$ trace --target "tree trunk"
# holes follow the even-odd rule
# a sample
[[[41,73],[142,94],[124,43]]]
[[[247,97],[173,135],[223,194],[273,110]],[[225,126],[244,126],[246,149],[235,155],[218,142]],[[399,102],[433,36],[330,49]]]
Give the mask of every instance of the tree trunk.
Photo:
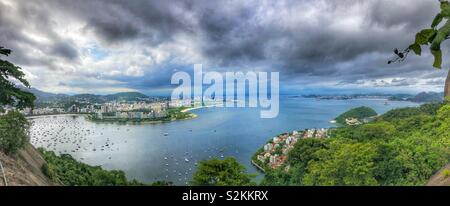
[[[449,71],[445,84],[445,89],[444,96],[447,100],[448,99],[450,98],[450,68]]]

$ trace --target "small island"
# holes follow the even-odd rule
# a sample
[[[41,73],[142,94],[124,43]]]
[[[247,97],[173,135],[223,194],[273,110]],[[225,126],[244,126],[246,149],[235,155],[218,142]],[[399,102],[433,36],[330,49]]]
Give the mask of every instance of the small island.
[[[360,107],[354,108],[342,114],[336,118],[335,117],[335,122],[342,125],[359,125],[363,123],[366,123],[372,120],[372,119],[378,115],[376,111],[369,107],[361,106],[363,107]]]

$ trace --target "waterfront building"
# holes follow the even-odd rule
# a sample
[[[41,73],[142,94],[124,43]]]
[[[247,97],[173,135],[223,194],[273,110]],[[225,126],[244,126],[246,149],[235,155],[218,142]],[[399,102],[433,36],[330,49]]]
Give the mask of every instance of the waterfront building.
[[[362,123],[357,119],[355,118],[346,118],[345,121],[347,125],[358,125]]]
[[[271,151],[273,149],[273,145],[269,143],[264,146],[264,150],[267,152]]]
[[[258,160],[264,163],[266,159],[263,155],[258,155],[257,158]]]

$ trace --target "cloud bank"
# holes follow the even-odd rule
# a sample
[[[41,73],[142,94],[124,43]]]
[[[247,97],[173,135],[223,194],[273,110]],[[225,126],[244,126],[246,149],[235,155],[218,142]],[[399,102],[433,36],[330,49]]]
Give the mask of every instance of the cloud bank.
[[[105,93],[136,90],[151,94],[169,92],[171,74],[180,70],[191,71],[194,64],[203,64],[206,69],[218,71],[280,71],[281,85],[293,91],[309,88],[371,88],[388,88],[407,91],[440,90],[446,71],[433,70],[431,57],[427,52],[421,57],[410,56],[405,64],[386,65],[394,47],[404,47],[413,41],[416,32],[429,26],[434,16],[439,10],[439,1],[425,0],[393,1],[389,0],[336,0],[220,1],[210,1],[206,0],[188,1],[175,0],[169,1],[73,0],[0,0],[0,45],[13,49],[13,55],[7,59],[23,67],[32,85],[47,91],[69,93]]]

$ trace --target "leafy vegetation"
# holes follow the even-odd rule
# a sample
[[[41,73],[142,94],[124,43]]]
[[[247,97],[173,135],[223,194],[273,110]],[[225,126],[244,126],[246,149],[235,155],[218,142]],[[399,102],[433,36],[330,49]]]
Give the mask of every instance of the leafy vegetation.
[[[19,108],[32,107],[35,99],[35,96],[31,93],[21,90],[15,86],[11,79],[15,79],[16,80],[28,88],[30,86],[28,82],[25,78],[25,74],[23,73],[21,68],[8,61],[0,59],[0,105],[13,105]],[[4,55],[6,56],[10,55],[13,51],[0,46],[0,55]]]
[[[134,186],[145,185],[136,181],[137,180],[128,181],[123,171],[114,170],[110,171],[105,170],[98,166],[92,166],[79,162],[66,153],[58,157],[53,151],[46,151],[41,148],[39,150],[47,163],[42,166],[42,172],[55,182],[68,186]],[[158,181],[157,185],[165,185]]]
[[[372,108],[363,106],[363,107],[354,108],[342,114],[335,119],[337,123],[342,124],[346,124],[345,120],[348,118],[355,118],[359,120],[363,120],[363,119],[375,116],[377,116],[377,113]]]
[[[16,111],[9,111],[6,115],[0,116],[0,150],[8,154],[13,154],[17,152],[20,148],[24,147],[29,140],[28,134],[28,130],[30,126],[30,124],[24,116],[20,113]]]
[[[200,162],[196,172],[193,174],[193,179],[190,184],[197,186],[224,186],[228,185],[241,186],[248,186],[257,184],[251,181],[254,175],[246,173],[245,167],[238,163],[236,159],[230,157],[222,160],[215,158],[208,160]]]
[[[31,93],[19,89],[12,81],[13,78],[26,87],[30,86],[28,82],[25,78],[25,74],[23,73],[21,68],[8,61],[0,59],[0,112],[5,112],[2,106],[7,105],[14,106],[18,108],[32,107],[35,99],[35,96]],[[26,118],[23,115],[16,111],[11,111],[5,115],[0,117],[0,150],[6,153],[16,153],[19,149],[23,147],[28,140],[28,130],[30,125]],[[0,55],[9,56],[13,51],[0,46]]]
[[[267,171],[262,184],[267,185],[424,185],[431,176],[450,161],[450,121],[450,105],[438,104],[428,104],[416,108],[396,109],[388,112],[370,123],[352,127],[343,127],[333,130],[329,139],[300,139],[289,153],[287,164],[291,167],[287,172],[281,169]]]
[[[330,141],[329,148],[316,151],[317,160],[308,161],[308,171],[305,175],[303,181],[304,185],[327,185],[331,186],[336,185],[376,185],[378,181],[374,178],[373,171],[375,165],[374,160],[377,154],[376,151],[376,145],[372,143],[364,143],[351,141],[344,139],[336,139],[338,140]]]
[[[450,170],[446,169],[443,170],[441,175],[445,178],[446,178],[450,177]]]
[[[422,46],[426,46],[429,47],[431,53],[434,57],[433,67],[440,69],[442,68],[442,54],[441,45],[445,40],[449,39],[450,33],[450,3],[446,0],[440,0],[440,7],[441,11],[435,17],[431,24],[431,28],[426,28],[417,33],[415,37],[415,41],[407,48],[402,51],[395,49],[394,52],[396,56],[393,60],[388,61],[388,65],[393,62],[405,60],[409,52],[412,51],[417,55],[421,56],[422,52]],[[450,97],[450,69],[445,83],[444,97]],[[444,24],[442,22],[445,20]]]
[[[440,103],[434,103],[432,104],[426,104],[422,105],[418,108],[414,107],[401,108],[389,111],[378,118],[378,120],[382,120],[390,122],[396,121],[394,120],[398,119],[406,119],[412,117],[423,115],[436,115],[439,109],[444,104]]]
[[[184,107],[179,107],[177,108],[170,108],[167,110],[168,116],[171,120],[180,120],[192,118],[192,113],[186,112],[181,112],[186,109],[188,108]]]

